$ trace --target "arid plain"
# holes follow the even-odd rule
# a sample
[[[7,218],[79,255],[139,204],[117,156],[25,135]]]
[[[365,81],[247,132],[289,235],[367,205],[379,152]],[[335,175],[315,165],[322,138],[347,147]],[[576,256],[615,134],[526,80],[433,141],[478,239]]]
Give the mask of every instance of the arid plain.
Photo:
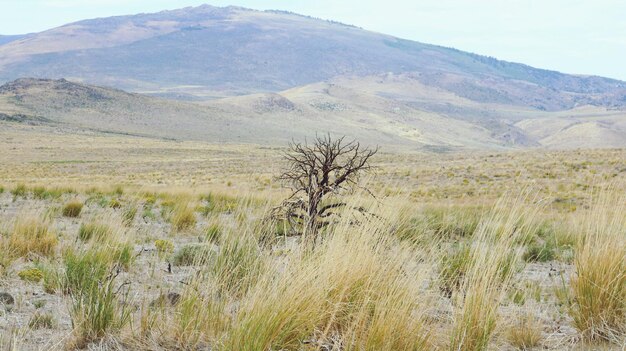
[[[16,350],[77,348],[116,349],[184,349],[211,348],[231,350],[276,349],[469,349],[481,343],[494,350],[537,347],[556,350],[620,349],[624,344],[624,215],[626,151],[621,149],[552,151],[470,151],[449,153],[381,151],[373,158],[374,169],[359,181],[373,193],[358,193],[347,196],[377,216],[356,221],[341,220],[324,231],[325,240],[311,256],[300,251],[297,238],[287,237],[279,223],[268,223],[263,219],[289,192],[275,179],[286,165],[283,156],[288,147],[172,141],[4,122],[0,131],[0,187],[0,230],[2,234],[2,288],[4,306],[1,325],[3,347]],[[90,284],[85,272],[102,275],[93,296],[76,293]]]

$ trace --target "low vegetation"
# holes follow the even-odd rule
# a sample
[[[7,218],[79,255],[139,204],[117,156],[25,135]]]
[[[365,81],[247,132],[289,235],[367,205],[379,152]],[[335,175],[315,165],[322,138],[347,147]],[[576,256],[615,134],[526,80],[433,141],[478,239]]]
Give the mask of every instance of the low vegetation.
[[[273,217],[273,210],[292,194],[272,183],[270,175],[237,176],[244,163],[221,170],[231,178],[211,176],[219,184],[209,188],[199,169],[141,173],[145,163],[134,164],[135,173],[107,184],[45,184],[20,180],[5,184],[6,192],[0,195],[0,260],[2,275],[0,293],[7,292],[14,300],[1,293],[3,318],[15,322],[12,331],[0,324],[2,339],[24,342],[22,349],[40,349],[44,337],[64,349],[295,350],[521,350],[620,349],[626,340],[625,312],[626,290],[624,199],[626,184],[613,174],[623,167],[615,150],[601,153],[571,152],[566,159],[581,166],[575,169],[560,160],[561,152],[544,158],[515,153],[516,166],[504,156],[485,157],[485,162],[440,155],[448,161],[404,162],[393,155],[372,156],[372,179],[362,174],[352,191],[339,192],[322,201],[319,207],[341,202],[329,223],[318,228],[313,246],[286,219]],[[80,209],[76,216],[67,216],[64,208],[75,202]],[[542,178],[548,168],[558,176]],[[180,187],[175,184],[192,184],[194,178],[200,185]],[[529,175],[516,175],[515,168],[521,168]],[[113,198],[121,206],[111,206]]]
[[[50,223],[38,215],[25,215],[17,218],[6,242],[7,250],[7,254],[19,257],[23,257],[32,254],[47,256],[53,255],[58,241],[57,236],[50,227]]]
[[[72,218],[73,217],[79,217],[83,208],[83,203],[78,201],[71,201],[64,205],[62,211],[63,216]]]
[[[539,321],[531,315],[523,315],[508,328],[506,336],[509,343],[517,349],[520,350],[531,350],[540,346],[543,338],[541,325]]]

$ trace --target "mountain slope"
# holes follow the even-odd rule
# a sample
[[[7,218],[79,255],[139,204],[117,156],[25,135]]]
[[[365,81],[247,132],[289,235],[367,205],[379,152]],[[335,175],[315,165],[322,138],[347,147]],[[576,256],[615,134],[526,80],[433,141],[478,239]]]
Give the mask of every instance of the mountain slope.
[[[0,45],[2,45],[24,38],[22,37],[26,37],[23,35],[0,35]]]
[[[67,78],[167,96],[205,98],[263,92],[276,92],[341,76],[364,76],[390,72],[397,73],[412,72],[422,84],[442,89],[475,102],[506,104],[550,111],[567,109],[582,105],[621,107],[626,106],[626,83],[601,77],[575,76],[548,71],[446,48],[392,37],[337,23],[276,11],[257,11],[235,7],[219,8],[206,5],[199,7],[145,14],[82,21],[28,36],[0,46],[0,80],[6,81],[25,76]]]

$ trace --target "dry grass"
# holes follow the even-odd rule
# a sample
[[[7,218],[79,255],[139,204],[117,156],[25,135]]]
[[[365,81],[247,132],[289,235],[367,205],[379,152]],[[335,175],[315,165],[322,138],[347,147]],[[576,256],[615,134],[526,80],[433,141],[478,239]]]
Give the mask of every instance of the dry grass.
[[[275,224],[258,221],[272,204],[242,199],[233,206],[212,209],[205,221],[209,234],[171,236],[167,229],[157,240],[134,227],[147,219],[127,225],[122,212],[103,205],[100,210],[89,210],[94,217],[78,224],[63,244],[65,248],[60,268],[50,251],[51,258],[39,264],[47,292],[69,294],[71,317],[75,324],[73,346],[84,346],[112,335],[139,349],[161,345],[166,348],[206,348],[243,350],[317,348],[356,350],[485,350],[504,341],[522,350],[544,342],[536,320],[523,320],[500,309],[514,293],[510,289],[512,278],[524,267],[522,256],[536,240],[554,239],[557,232],[545,229],[544,205],[529,197],[504,197],[494,206],[412,207],[406,199],[394,197],[374,201],[369,197],[355,196],[349,199],[353,206],[363,206],[377,216],[347,216],[324,232],[324,240],[312,251],[302,251],[297,243],[283,236],[262,244],[263,233],[277,233]],[[599,326],[594,318],[594,333],[604,340],[619,342],[619,310],[622,300],[613,296],[624,292],[612,284],[620,278],[616,261],[592,276],[594,286],[605,284],[601,289],[582,288],[580,277],[572,280],[572,294],[587,293],[594,302],[603,297],[607,307],[599,313],[603,322],[612,321],[611,334],[607,334],[608,323]],[[610,238],[612,248],[622,246],[621,237],[612,234],[623,230],[612,220],[601,226],[602,218],[591,214],[602,240],[589,235],[588,227],[572,216],[568,228],[578,222],[583,238],[577,247],[576,266],[589,269],[585,262],[598,262],[601,254],[611,253],[604,242]],[[183,289],[175,300],[160,298],[161,303],[142,302],[144,307],[137,311],[126,309],[126,300],[154,282],[167,263],[173,263],[173,272],[186,272]],[[187,194],[135,193],[126,189],[120,200],[154,208],[166,229],[179,204],[191,210],[193,198]],[[599,310],[584,308],[585,299],[576,297],[577,303],[568,307],[576,323]],[[125,285],[119,274],[139,280],[137,284]],[[511,297],[517,309],[527,308],[522,300]],[[135,266],[132,260],[148,255],[141,263],[149,268]],[[442,317],[441,309],[449,301],[449,317]],[[155,251],[138,252],[145,243]],[[603,258],[617,259],[621,250]],[[619,209],[605,204],[599,212],[607,214],[606,208]],[[50,220],[34,222],[49,228]],[[611,272],[612,276],[603,281],[598,278]],[[497,330],[507,326],[505,332],[498,335]],[[20,224],[24,229],[39,226]],[[564,223],[551,221],[551,227]],[[539,295],[536,300],[551,301]],[[601,294],[612,288],[612,294]]]
[[[507,341],[518,350],[530,350],[540,345],[543,338],[542,331],[542,326],[538,320],[529,314],[519,316],[515,324],[509,327],[506,334]]]
[[[168,220],[176,231],[182,231],[191,229],[196,225],[197,221],[195,211],[195,207],[191,202],[191,197],[185,194],[179,194],[181,195],[168,196],[168,198],[161,203],[164,208],[163,214]]]
[[[331,350],[473,350],[540,347],[551,350],[600,348],[599,342],[610,341],[614,349],[623,344],[624,223],[620,216],[626,184],[618,182],[611,191],[622,200],[592,202],[592,191],[622,176],[624,150],[539,151],[531,153],[415,154],[385,154],[377,160],[378,172],[368,183],[378,199],[355,195],[350,201],[366,207],[377,216],[347,216],[324,231],[324,240],[310,253],[301,252],[297,238],[288,237],[281,223],[268,224],[262,221],[268,209],[285,195],[271,180],[280,164],[277,150],[239,145],[223,146],[120,137],[101,138],[97,143],[81,136],[52,136],[43,144],[34,138],[25,141],[20,157],[0,154],[0,172],[6,192],[0,195],[2,283],[16,285],[20,296],[45,293],[41,314],[60,311],[53,330],[0,329],[2,340],[18,341],[21,349],[42,349],[38,341],[52,335],[62,346],[70,333],[76,337],[76,345],[100,349]],[[26,327],[37,310],[31,300],[21,297],[5,319]],[[86,204],[78,219],[62,216],[62,207],[73,200]],[[43,285],[20,280],[19,272],[36,266],[43,275]],[[530,185],[537,197],[513,199],[503,193],[516,194]],[[574,345],[582,334],[593,346]],[[24,184],[17,197],[9,193]],[[538,340],[542,326],[547,336]],[[0,137],[0,146],[12,144]],[[18,215],[33,212],[47,215]]]
[[[49,221],[41,219],[41,216],[33,215],[24,215],[17,218],[7,241],[7,247],[8,253],[18,257],[27,255],[32,253],[44,256],[48,256],[53,254],[56,245],[58,241],[55,233],[51,230]]]
[[[281,273],[277,266],[268,268],[242,302],[242,308],[235,320],[233,328],[228,334],[224,345],[225,349],[257,350],[262,349],[295,349],[304,339],[317,347],[341,347],[348,350],[420,350],[428,348],[428,330],[422,314],[426,311],[427,299],[420,286],[425,276],[414,264],[423,254],[397,244],[380,225],[368,224],[356,228],[345,225],[341,225],[333,231],[321,247],[316,248],[314,253],[306,255],[296,251],[288,256],[289,268]]]
[[[593,341],[598,340],[621,342],[626,342],[626,216],[626,197],[609,191],[599,196],[592,209],[583,222],[580,228],[580,237],[576,250],[574,261],[576,273],[571,282],[573,302],[570,312],[574,319],[574,323],[586,339]]]
[[[533,231],[538,208],[529,208],[523,205],[527,202],[519,198],[513,200],[505,198],[477,225],[477,230],[473,233],[471,246],[467,255],[461,256],[467,260],[460,265],[468,267],[459,293],[456,298],[458,307],[456,311],[449,350],[459,350],[478,351],[487,349],[493,333],[499,320],[498,307],[505,297],[511,279],[520,260],[520,253],[517,249],[517,243],[529,233]]]

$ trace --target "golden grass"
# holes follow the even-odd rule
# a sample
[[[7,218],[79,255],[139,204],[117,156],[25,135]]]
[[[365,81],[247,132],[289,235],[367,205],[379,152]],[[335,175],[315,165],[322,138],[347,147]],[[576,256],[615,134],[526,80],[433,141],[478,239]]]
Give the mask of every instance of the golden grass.
[[[160,204],[163,208],[162,214],[171,223],[174,230],[177,231],[182,231],[191,229],[195,226],[197,222],[195,210],[195,206],[192,204],[190,195],[180,194],[178,195],[169,196]]]
[[[505,198],[481,221],[473,235],[469,253],[466,257],[469,262],[464,264],[468,266],[459,294],[456,297],[458,307],[455,312],[454,323],[452,329],[449,350],[462,351],[477,351],[486,350],[499,320],[498,307],[505,297],[510,282],[520,258],[521,253],[516,248],[516,243],[529,232],[533,232],[534,220],[537,213],[537,208],[528,209],[520,199],[509,200]]]
[[[525,314],[518,317],[517,321],[506,330],[506,337],[508,342],[517,349],[522,350],[530,350],[540,345],[543,338],[542,331],[542,325],[535,317],[529,314]]]
[[[268,349],[295,349],[305,340],[317,347],[341,346],[347,350],[419,350],[428,349],[428,331],[422,314],[427,310],[426,298],[420,287],[425,276],[414,264],[422,255],[409,247],[395,246],[395,241],[380,225],[366,224],[356,228],[345,225],[336,228],[322,245],[309,254],[296,252],[289,255],[289,268],[281,273],[278,268],[268,268],[242,302],[241,310],[235,318],[233,327],[228,333],[224,342],[225,349],[253,350]]]
[[[95,311],[100,307],[121,316],[125,295],[111,301],[106,279],[98,279],[101,292],[90,297],[75,292],[66,299],[80,335],[105,350],[109,339],[133,349],[197,349],[235,350],[304,349],[387,350],[467,350],[494,349],[506,344],[520,349],[534,343],[540,326],[534,318],[527,329],[525,319],[510,309],[523,310],[522,316],[542,314],[546,329],[556,334],[538,342],[542,348],[556,349],[576,346],[556,344],[555,339],[575,340],[573,325],[591,342],[608,340],[621,345],[623,332],[623,292],[621,224],[609,212],[619,213],[619,203],[591,206],[591,191],[622,175],[624,150],[539,151],[530,153],[416,154],[386,154],[378,160],[377,176],[368,183],[378,198],[365,206],[379,217],[349,217],[324,231],[324,240],[310,253],[301,252],[296,239],[287,237],[283,226],[266,227],[262,216],[286,194],[271,181],[279,166],[278,151],[240,145],[222,146],[113,137],[96,146],[84,137],[54,136],[44,144],[31,138],[18,158],[7,154],[0,155],[0,176],[7,193],[23,184],[19,197],[4,193],[0,197],[7,210],[0,213],[2,244],[0,262],[7,278],[25,285],[17,276],[30,259],[43,272],[44,290],[61,296],[69,291],[65,251],[81,256],[87,251],[101,251],[108,271],[120,272],[117,282],[109,286],[116,290],[126,281],[130,281],[128,306],[142,306],[121,323]],[[32,230],[55,240],[50,250],[35,248],[46,241],[15,234],[13,222],[21,221],[24,229],[30,217],[48,230]],[[531,184],[538,197],[507,202],[513,206],[492,205],[506,192],[515,193]],[[57,208],[78,199],[89,206],[80,220],[62,217]],[[528,251],[528,268],[544,274],[554,265],[557,276],[533,281],[518,271],[524,263],[519,256]],[[92,233],[90,240],[77,240],[80,222],[108,226],[105,236]],[[510,302],[512,279],[517,290],[531,283],[539,287],[534,304],[529,293]],[[47,216],[17,216],[11,210],[45,207]],[[181,293],[176,304],[150,304],[161,294]],[[41,334],[18,336],[29,349]],[[66,320],[49,333],[57,335],[69,333]],[[623,197],[626,186],[620,182],[612,192]],[[177,256],[184,266],[172,266],[173,274],[166,272]],[[259,244],[263,233],[281,234]],[[93,265],[77,264],[94,277]],[[351,202],[369,202],[357,194]],[[576,273],[570,283],[566,275],[575,268]],[[546,230],[536,228],[540,223],[547,223]],[[108,207],[113,198],[120,206]],[[179,230],[187,235],[170,235]]]
[[[606,193],[600,194],[592,209],[586,217],[579,229],[581,234],[576,249],[574,261],[576,271],[571,281],[573,303],[570,310],[575,325],[586,339],[592,341],[598,340],[605,341],[626,342],[626,198],[621,194],[610,193],[608,189]]]
[[[41,219],[40,216],[32,215],[24,215],[18,217],[15,221],[13,228],[7,240],[7,249],[9,253],[15,256],[25,256],[32,253],[44,256],[48,256],[53,254],[58,241],[56,234],[51,230],[49,221]]]

